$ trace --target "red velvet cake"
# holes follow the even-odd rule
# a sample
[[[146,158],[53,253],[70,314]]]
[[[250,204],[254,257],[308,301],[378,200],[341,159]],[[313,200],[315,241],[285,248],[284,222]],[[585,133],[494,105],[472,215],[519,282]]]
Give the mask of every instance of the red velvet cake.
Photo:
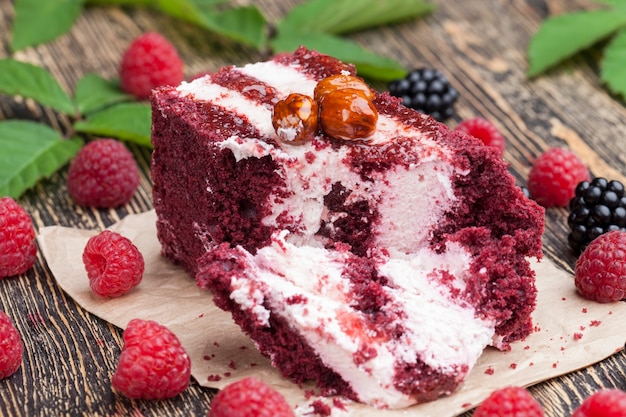
[[[536,291],[528,257],[542,257],[543,209],[523,195],[501,158],[475,138],[453,131],[432,118],[402,106],[400,100],[385,93],[348,91],[352,97],[369,99],[360,108],[368,114],[357,125],[369,127],[344,137],[330,130],[333,126],[344,130],[352,125],[322,123],[346,110],[332,107],[333,116],[324,116],[332,99],[317,96],[318,82],[334,75],[353,76],[354,67],[302,47],[293,54],[280,55],[269,61],[222,69],[213,74],[176,87],[163,87],[153,92],[153,197],[158,219],[157,228],[164,255],[182,266],[213,294],[216,305],[232,313],[235,321],[284,375],[297,383],[313,380],[325,395],[339,394],[381,408],[399,408],[451,394],[463,381],[487,345],[502,349],[532,332],[531,314],[535,307]],[[277,124],[278,104],[295,93],[311,98],[313,120],[320,114],[320,124],[305,141],[296,134],[309,126],[301,120],[285,116],[288,125]],[[300,97],[298,111],[309,110]]]

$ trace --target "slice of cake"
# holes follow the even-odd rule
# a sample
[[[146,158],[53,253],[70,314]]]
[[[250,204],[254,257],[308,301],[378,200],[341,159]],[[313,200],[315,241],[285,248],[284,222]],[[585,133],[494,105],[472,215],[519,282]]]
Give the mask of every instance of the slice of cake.
[[[166,257],[181,265],[214,295],[215,304],[228,312],[283,375],[298,383],[314,380],[325,395],[338,394],[382,408],[399,408],[452,393],[460,385],[487,345],[503,349],[532,332],[531,314],[535,306],[534,275],[526,258],[542,256],[543,209],[525,197],[496,153],[476,139],[452,130],[431,118],[402,106],[398,99],[350,84],[337,96],[318,94],[322,80],[354,76],[354,67],[303,48],[265,62],[226,68],[192,82],[156,90],[153,95],[153,193],[159,239]],[[347,96],[359,106],[340,105]],[[296,97],[285,116],[283,106]]]

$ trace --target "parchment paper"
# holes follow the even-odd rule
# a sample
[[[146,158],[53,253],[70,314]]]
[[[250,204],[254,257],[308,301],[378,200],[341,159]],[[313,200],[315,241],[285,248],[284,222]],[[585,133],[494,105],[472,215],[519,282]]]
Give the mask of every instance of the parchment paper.
[[[151,211],[141,214],[129,215],[111,228],[132,240],[145,257],[146,267],[142,283],[125,296],[115,299],[103,299],[92,294],[81,258],[87,240],[99,231],[52,226],[41,229],[38,237],[39,245],[58,284],[84,309],[123,329],[132,318],[151,319],[165,325],[178,336],[191,358],[193,376],[201,385],[218,389],[245,376],[254,375],[277,388],[296,409],[305,412],[311,401],[318,398],[304,394],[313,387],[299,388],[283,378],[255,348],[251,342],[232,321],[230,315],[214,307],[209,293],[196,287],[194,280],[160,255],[160,245],[156,238],[155,213]],[[462,387],[453,395],[428,403],[401,410],[380,410],[343,400],[345,410],[335,407],[333,415],[369,416],[452,417],[461,414],[479,403],[495,389],[510,385],[528,386],[595,363],[623,349],[626,339],[623,323],[626,313],[626,303],[601,304],[585,300],[576,293],[572,277],[545,259],[534,265],[537,276],[538,306],[533,316],[537,331],[524,341],[513,344],[512,351],[503,352],[490,348],[486,350]]]

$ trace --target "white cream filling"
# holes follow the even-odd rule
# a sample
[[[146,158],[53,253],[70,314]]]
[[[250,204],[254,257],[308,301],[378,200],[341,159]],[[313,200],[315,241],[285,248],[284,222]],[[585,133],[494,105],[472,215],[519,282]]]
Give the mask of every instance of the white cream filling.
[[[380,267],[380,272],[390,280],[391,284],[387,290],[394,302],[385,308],[407,312],[409,319],[400,321],[406,332],[402,338],[389,340],[368,333],[367,329],[357,325],[366,321],[363,314],[349,306],[352,288],[348,279],[342,277],[344,258],[341,253],[312,247],[298,247],[286,242],[284,233],[274,235],[272,245],[262,248],[253,256],[241,249],[250,264],[246,278],[232,279],[232,285],[236,289],[230,297],[263,324],[271,314],[276,314],[286,319],[293,329],[315,348],[324,364],[336,371],[354,390],[361,401],[383,408],[399,408],[414,404],[415,400],[397,390],[393,384],[396,362],[398,358],[410,364],[419,359],[440,372],[454,375],[464,366],[472,367],[494,334],[494,323],[478,319],[472,306],[461,304],[451,296],[448,288],[438,283],[430,274],[432,270],[446,270],[460,279],[455,283],[461,291],[464,287],[463,276],[469,263],[469,255],[459,246],[451,246],[445,254],[437,254],[426,249],[410,259],[387,259]],[[355,362],[354,356],[364,344],[377,352],[376,356],[362,363]],[[305,302],[299,303],[287,302],[293,296],[302,296]],[[263,308],[262,302],[269,303],[272,312]],[[258,296],[262,291],[264,299]]]

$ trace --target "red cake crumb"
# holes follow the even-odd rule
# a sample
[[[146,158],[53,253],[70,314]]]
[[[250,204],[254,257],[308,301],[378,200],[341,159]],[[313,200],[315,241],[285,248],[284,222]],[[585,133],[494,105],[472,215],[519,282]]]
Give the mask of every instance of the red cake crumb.
[[[331,407],[322,401],[320,400],[316,400],[311,403],[311,408],[313,409],[313,413],[321,417],[326,417],[331,415],[332,413]]]

